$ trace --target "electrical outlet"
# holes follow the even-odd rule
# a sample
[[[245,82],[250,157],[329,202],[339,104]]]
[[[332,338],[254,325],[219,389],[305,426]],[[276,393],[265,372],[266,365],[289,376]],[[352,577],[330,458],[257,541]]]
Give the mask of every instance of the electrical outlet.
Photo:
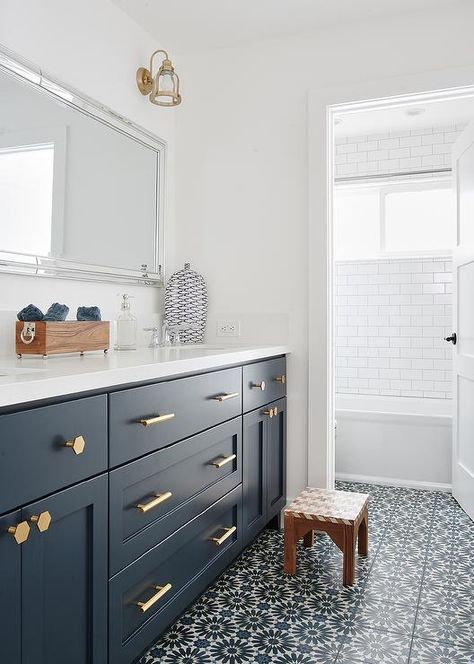
[[[240,320],[217,320],[217,337],[240,337]]]

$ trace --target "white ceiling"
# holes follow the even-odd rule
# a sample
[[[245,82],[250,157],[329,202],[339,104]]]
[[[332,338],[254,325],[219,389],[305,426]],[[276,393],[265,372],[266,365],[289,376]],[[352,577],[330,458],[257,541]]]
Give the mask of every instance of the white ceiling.
[[[310,34],[320,29],[347,23],[364,21],[373,18],[418,11],[428,11],[458,4],[459,0],[169,0],[111,0],[157,39],[158,45],[165,46],[172,53],[189,53],[231,46],[267,39]]]
[[[366,111],[347,113],[340,116],[340,123],[335,125],[335,136],[344,136],[365,135],[398,131],[411,130],[432,127],[452,126],[454,124],[466,124],[474,119],[474,96],[453,100],[413,104],[396,108],[380,109],[373,109]],[[406,112],[411,108],[421,109],[425,111],[419,115],[413,116]]]

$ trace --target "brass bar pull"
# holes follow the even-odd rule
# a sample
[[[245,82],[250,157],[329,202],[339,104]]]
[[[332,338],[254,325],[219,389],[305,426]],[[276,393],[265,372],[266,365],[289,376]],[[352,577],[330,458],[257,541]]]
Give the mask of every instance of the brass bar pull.
[[[273,413],[275,417],[278,415],[278,407],[275,406],[273,410]]]
[[[236,459],[237,454],[232,454],[232,455],[218,459],[214,460],[210,465],[214,466],[216,468],[220,468],[227,464],[235,459]]]
[[[272,408],[266,410],[265,411],[264,409],[263,414],[268,416],[269,418],[273,418],[274,415],[276,415],[275,410]]]
[[[141,419],[137,422],[139,423],[146,427],[161,423],[169,420],[175,417],[175,413],[169,413],[171,414],[167,414],[154,417],[145,419]]]
[[[227,393],[213,397],[213,399],[222,402],[226,401],[230,399],[235,398],[239,396],[239,392],[235,392],[231,393]]]
[[[286,383],[286,375],[279,375],[274,378],[274,381],[279,383],[284,384]]]
[[[168,491],[162,494],[156,494],[154,499],[147,503],[140,503],[136,505],[136,508],[140,510],[143,513],[145,513],[172,497],[172,492]]]
[[[52,518],[49,511],[44,511],[38,515],[34,515],[30,517],[30,521],[36,525],[38,529],[41,533],[48,530],[52,520]]]
[[[66,447],[71,448],[76,455],[79,455],[83,453],[85,448],[85,440],[82,435],[74,438],[65,442],[64,445]]]
[[[263,391],[266,389],[266,385],[265,381],[262,380],[261,382],[252,384],[251,387],[255,389],[259,389]]]
[[[7,530],[8,533],[12,535],[18,545],[23,544],[28,539],[30,532],[30,527],[27,521],[23,521],[14,526],[10,526]]]
[[[142,613],[145,613],[168,592],[172,589],[172,583],[168,583],[163,586],[153,585],[152,588],[157,591],[150,599],[145,602],[136,602],[136,605]]]
[[[224,528],[225,532],[221,537],[212,537],[211,540],[212,541],[218,546],[222,545],[237,529],[236,526],[231,526],[233,527],[228,527]]]

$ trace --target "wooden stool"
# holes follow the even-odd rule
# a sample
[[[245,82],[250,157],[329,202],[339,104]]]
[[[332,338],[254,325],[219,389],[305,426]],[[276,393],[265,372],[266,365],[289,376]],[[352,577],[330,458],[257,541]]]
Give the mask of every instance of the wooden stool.
[[[284,512],[284,539],[285,543],[284,560],[284,571],[288,574],[296,574],[296,545],[298,540],[303,538],[304,546],[309,548],[314,542],[314,530],[326,532],[343,553],[343,585],[353,585],[355,576],[355,543],[358,538],[358,554],[367,555],[368,551],[368,494],[342,491],[336,491],[307,487]]]

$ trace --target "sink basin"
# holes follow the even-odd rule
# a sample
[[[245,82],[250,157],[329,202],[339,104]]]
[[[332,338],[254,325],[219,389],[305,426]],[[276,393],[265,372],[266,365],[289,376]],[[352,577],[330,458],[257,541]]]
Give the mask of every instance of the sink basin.
[[[39,368],[29,368],[25,367],[21,368],[13,367],[0,367],[0,377],[5,377],[9,376],[22,375],[33,374],[43,372],[47,369]]]
[[[173,347],[175,348],[179,348],[179,350],[221,350],[225,351],[230,349],[231,347],[223,345],[213,344],[184,344],[179,346]]]

